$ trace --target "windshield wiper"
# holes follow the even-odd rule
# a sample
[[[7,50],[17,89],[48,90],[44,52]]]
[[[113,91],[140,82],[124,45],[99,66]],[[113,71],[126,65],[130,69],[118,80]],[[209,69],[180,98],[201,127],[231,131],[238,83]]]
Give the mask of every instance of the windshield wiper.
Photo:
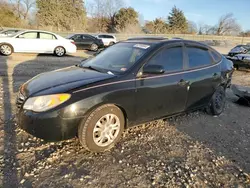
[[[99,72],[103,72],[101,70],[92,66],[82,66],[80,67],[85,68]]]

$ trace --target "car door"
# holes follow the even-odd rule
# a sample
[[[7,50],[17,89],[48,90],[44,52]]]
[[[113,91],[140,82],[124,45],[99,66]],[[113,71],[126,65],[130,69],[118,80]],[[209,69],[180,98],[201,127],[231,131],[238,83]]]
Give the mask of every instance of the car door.
[[[208,104],[214,92],[217,87],[221,82],[220,62],[216,62],[212,57],[209,49],[203,46],[198,46],[191,43],[186,43],[185,52],[187,59],[187,69],[183,75],[183,79],[189,82],[188,101],[187,99],[186,109],[189,110],[201,107]]]
[[[83,36],[81,34],[77,34],[75,35],[70,39],[74,40],[76,47],[77,45],[77,50],[82,50],[86,48],[84,44]]]
[[[62,45],[63,44],[58,44],[58,40],[57,40],[56,36],[50,33],[43,32],[39,32],[39,42],[40,46],[39,51],[41,53],[53,53],[55,49],[58,45]]]
[[[16,37],[13,41],[13,45],[15,52],[38,52],[39,48],[38,39],[38,32],[32,31],[28,31],[23,33],[22,33]]]
[[[105,35],[101,35],[101,38],[105,46],[108,46],[109,44],[109,40],[110,42],[109,36]]]
[[[91,36],[88,35],[84,35],[82,36],[83,40],[84,48],[87,49],[89,49],[92,43],[93,45],[95,38]]]
[[[176,43],[173,45],[164,47],[155,54],[144,66],[153,65],[163,65],[165,72],[159,75],[147,74],[142,73],[142,69],[138,74],[142,75],[136,79],[136,114],[138,122],[143,122],[163,117],[164,116],[182,112],[185,108],[187,97],[187,84],[183,80],[182,73],[183,75],[183,65],[184,59],[183,48],[182,43]]]

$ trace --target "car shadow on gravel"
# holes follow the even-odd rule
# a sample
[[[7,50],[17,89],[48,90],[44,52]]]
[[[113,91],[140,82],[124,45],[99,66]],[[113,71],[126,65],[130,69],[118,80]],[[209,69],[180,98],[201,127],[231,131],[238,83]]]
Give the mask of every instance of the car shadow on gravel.
[[[204,144],[210,148],[215,151],[218,156],[223,156],[239,166],[240,168],[249,173],[250,171],[250,123],[250,108],[244,105],[238,104],[238,97],[234,96],[231,90],[227,90],[227,102],[225,111],[219,116],[211,116],[204,113],[199,113],[198,115],[192,116],[193,115],[181,117],[176,118],[175,124],[177,129],[182,132],[188,135],[192,138]]]
[[[3,151],[0,151],[2,156],[3,156],[3,159],[1,159],[2,173],[2,186],[5,187],[17,187],[18,183],[18,181],[17,168],[18,164],[16,156],[17,151],[16,144],[16,135],[15,128],[16,130],[16,125],[14,121],[14,116],[12,115],[13,111],[11,103],[11,81],[8,75],[8,66],[7,59],[5,56],[4,58],[0,58],[0,91],[1,96],[0,97],[2,102],[1,109],[0,119],[1,139],[1,146],[3,146]]]

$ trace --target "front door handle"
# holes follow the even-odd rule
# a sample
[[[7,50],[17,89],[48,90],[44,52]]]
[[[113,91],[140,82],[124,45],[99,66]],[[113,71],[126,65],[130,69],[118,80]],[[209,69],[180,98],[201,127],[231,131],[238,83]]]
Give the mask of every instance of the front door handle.
[[[190,82],[183,79],[181,79],[178,84],[181,86],[189,85]]]

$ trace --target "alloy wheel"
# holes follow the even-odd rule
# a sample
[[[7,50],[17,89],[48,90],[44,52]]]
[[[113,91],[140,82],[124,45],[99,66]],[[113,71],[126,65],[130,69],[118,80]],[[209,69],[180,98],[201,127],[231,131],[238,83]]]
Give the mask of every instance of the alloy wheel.
[[[99,119],[96,124],[93,131],[93,139],[96,145],[100,147],[104,147],[110,145],[117,137],[119,133],[120,129],[120,121],[118,117],[114,114],[106,114]]]
[[[5,45],[5,44],[0,47],[0,52],[4,55],[10,55],[12,52],[12,50],[10,46],[9,45]]]
[[[63,47],[57,47],[55,51],[56,55],[59,56],[63,56],[65,53],[65,51]]]

